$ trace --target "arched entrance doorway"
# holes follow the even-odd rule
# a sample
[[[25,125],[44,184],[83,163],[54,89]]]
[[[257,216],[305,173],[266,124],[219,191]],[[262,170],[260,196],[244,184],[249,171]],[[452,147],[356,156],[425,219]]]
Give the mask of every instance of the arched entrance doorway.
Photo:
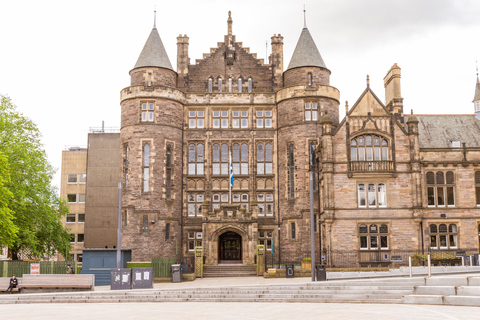
[[[218,252],[219,254],[218,259],[219,263],[232,263],[237,262],[242,263],[242,237],[238,234],[232,231],[228,231],[219,236],[218,246],[219,244]]]

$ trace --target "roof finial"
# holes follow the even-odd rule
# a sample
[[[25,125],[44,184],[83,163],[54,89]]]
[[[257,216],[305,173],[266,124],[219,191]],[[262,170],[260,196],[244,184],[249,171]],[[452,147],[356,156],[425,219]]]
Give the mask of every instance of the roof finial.
[[[478,79],[478,62],[476,59],[476,73]]]
[[[229,15],[227,20],[228,28],[228,35],[232,35],[232,26],[233,20],[231,16],[231,11],[229,11],[228,14]]]
[[[156,28],[156,4],[154,7],[154,28]]]
[[[369,87],[370,83],[369,75],[367,74],[366,80],[367,84],[367,87]]]
[[[307,28],[306,23],[306,14],[305,3],[304,6],[304,11],[303,9],[304,15],[304,28]]]

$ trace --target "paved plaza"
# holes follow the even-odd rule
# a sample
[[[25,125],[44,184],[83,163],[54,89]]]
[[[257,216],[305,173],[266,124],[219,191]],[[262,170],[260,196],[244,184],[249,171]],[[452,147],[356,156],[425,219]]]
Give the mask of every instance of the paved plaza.
[[[472,319],[480,319],[480,308],[476,307],[443,306],[421,305],[361,304],[352,304],[334,303],[328,304],[296,303],[221,303],[187,302],[185,303],[169,303],[81,304],[52,304],[0,305],[0,313],[4,319],[142,319],[194,319],[198,320],[209,319],[320,319],[334,319],[338,320],[355,319],[366,319],[370,320],[383,319],[393,320],[416,319],[432,320],[453,319],[467,320]]]

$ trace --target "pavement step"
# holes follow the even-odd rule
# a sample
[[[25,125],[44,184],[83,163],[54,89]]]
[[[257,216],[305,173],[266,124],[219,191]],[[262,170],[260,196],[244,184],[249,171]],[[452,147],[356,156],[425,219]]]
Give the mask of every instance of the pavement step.
[[[426,285],[429,286],[468,286],[468,281],[466,277],[435,277],[431,278],[427,278],[426,281]]]
[[[443,296],[437,295],[407,295],[402,298],[402,303],[411,304],[421,304],[438,305],[442,305],[443,303]]]
[[[457,287],[457,292],[456,294],[460,296],[480,296],[480,286],[463,286],[461,287]]]
[[[415,286],[414,290],[414,294],[417,295],[454,295],[456,294],[456,290],[454,286]]]
[[[468,306],[475,306],[480,307],[480,296],[462,296],[459,295],[455,296],[445,296],[444,299],[444,304],[447,305]]]

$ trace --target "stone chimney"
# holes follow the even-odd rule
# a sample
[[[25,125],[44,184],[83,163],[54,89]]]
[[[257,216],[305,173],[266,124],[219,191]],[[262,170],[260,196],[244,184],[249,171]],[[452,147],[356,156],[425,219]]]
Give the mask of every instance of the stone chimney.
[[[187,35],[182,35],[180,34],[177,38],[177,64],[178,84],[179,89],[184,87],[184,80],[188,73],[188,68],[190,61],[188,56],[189,38]]]
[[[283,36],[280,34],[276,35],[271,37],[272,54],[271,55],[270,62],[272,66],[273,77],[274,81],[274,90],[277,90],[283,87]]]
[[[384,82],[386,102],[386,106],[391,112],[396,113],[403,123],[403,99],[401,96],[401,87],[400,83],[401,73],[401,68],[395,63],[389,70],[384,78]]]

